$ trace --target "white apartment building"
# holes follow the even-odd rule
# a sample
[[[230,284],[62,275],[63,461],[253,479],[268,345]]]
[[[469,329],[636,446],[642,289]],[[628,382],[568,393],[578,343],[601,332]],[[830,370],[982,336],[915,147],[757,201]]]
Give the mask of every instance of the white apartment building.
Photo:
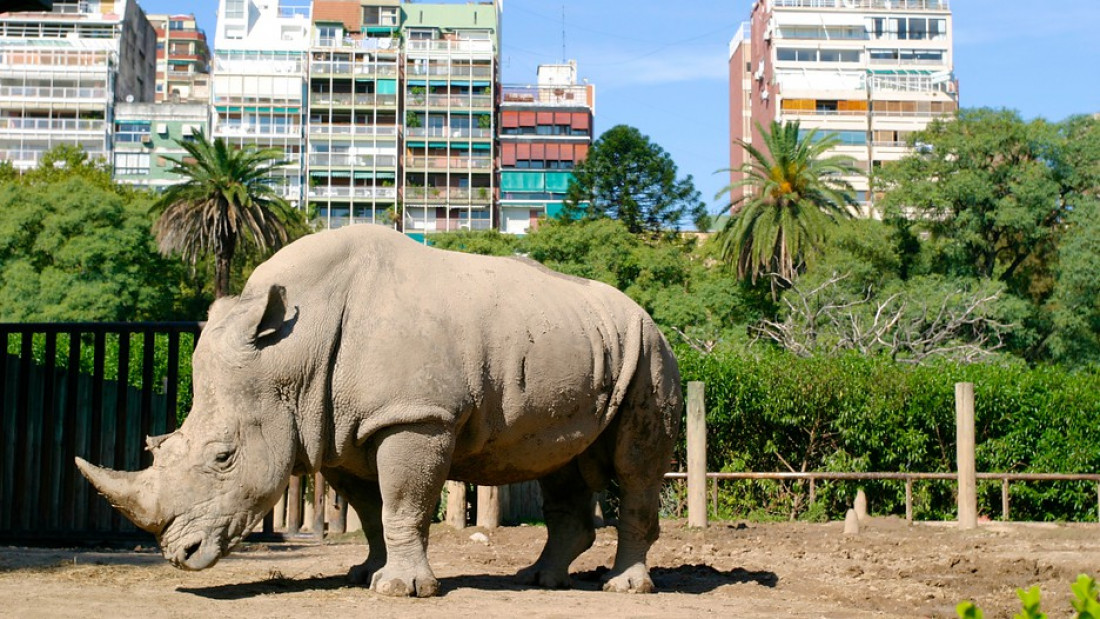
[[[8,160],[18,169],[29,169],[36,165],[43,152],[59,144],[79,145],[92,156],[110,157],[115,102],[152,102],[154,95],[156,34],[135,0],[54,0],[51,12],[17,12],[0,14],[0,160]]]
[[[236,144],[252,143],[260,147],[280,149],[287,164],[283,168],[278,184],[281,194],[294,205],[301,205],[303,198],[303,157],[307,55],[310,44],[311,0],[219,0],[211,85],[211,134]]]
[[[852,179],[863,216],[877,216],[874,195],[867,190],[876,166],[899,159],[909,152],[907,141],[912,133],[923,129],[935,118],[950,115],[958,109],[958,85],[953,72],[952,18],[948,0],[755,0],[749,24],[743,25],[730,44],[731,168],[737,169],[746,159],[737,139],[760,145],[755,123],[767,127],[771,121],[800,121],[802,128],[835,135],[840,141],[835,152],[853,157],[867,174]]]

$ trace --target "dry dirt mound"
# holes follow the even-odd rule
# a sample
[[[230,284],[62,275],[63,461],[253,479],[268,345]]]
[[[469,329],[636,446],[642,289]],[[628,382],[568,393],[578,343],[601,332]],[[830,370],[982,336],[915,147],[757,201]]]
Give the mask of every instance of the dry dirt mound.
[[[429,555],[442,587],[442,597],[426,600],[393,600],[344,583],[343,573],[366,555],[357,539],[247,546],[209,570],[192,574],[171,568],[155,550],[103,551],[0,548],[0,615],[15,617],[161,617],[232,616],[236,618],[334,616],[371,612],[380,617],[685,617],[715,615],[746,617],[954,617],[954,606],[963,599],[975,599],[989,617],[1008,617],[1019,608],[1014,589],[1038,584],[1044,592],[1044,609],[1054,617],[1069,614],[1069,586],[1079,572],[1095,575],[1100,566],[1100,545],[1096,525],[985,524],[976,531],[962,532],[947,523],[908,525],[896,519],[872,519],[858,536],[844,536],[842,523],[719,523],[703,531],[685,529],[682,522],[667,521],[649,559],[659,594],[639,596],[601,593],[599,580],[614,554],[614,529],[601,529],[595,546],[575,561],[573,590],[547,591],[515,585],[510,575],[534,560],[545,538],[545,529],[536,525],[487,531],[488,544],[469,539],[476,530],[455,531],[443,525],[434,525]]]

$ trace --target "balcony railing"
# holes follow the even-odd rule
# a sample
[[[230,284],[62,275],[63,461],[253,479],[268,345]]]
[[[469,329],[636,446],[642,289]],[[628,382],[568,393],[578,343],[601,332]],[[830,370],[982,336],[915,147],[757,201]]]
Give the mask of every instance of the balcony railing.
[[[97,132],[106,131],[106,120],[66,119],[22,118],[0,118],[0,129],[6,129],[36,131]]]
[[[421,52],[462,52],[491,54],[493,50],[493,42],[489,40],[408,40],[406,44],[406,52],[410,53]]]
[[[379,94],[337,93],[311,93],[310,102],[313,105],[346,106],[356,105],[361,106],[384,107],[395,107],[397,103],[397,95]]]
[[[25,66],[44,67],[60,67],[72,70],[89,68],[99,70],[105,70],[110,65],[109,52],[103,51],[71,50],[0,50],[0,69],[22,70]]]
[[[460,128],[438,127],[409,127],[405,131],[407,137],[430,137],[453,138],[490,138],[494,135],[491,129],[479,128]]]
[[[0,86],[0,98],[23,98],[72,100],[76,99],[83,100],[89,99],[96,100],[106,100],[108,93],[106,88],[82,87],[59,87],[7,86]]]
[[[454,202],[468,202],[489,203],[492,193],[488,187],[472,188],[445,187],[405,187],[404,196],[406,200],[453,203]]]
[[[343,124],[310,123],[309,130],[310,135],[351,135],[355,136],[396,137],[397,133],[397,126],[391,126],[361,125]]]
[[[441,76],[462,77],[481,78],[488,79],[492,77],[492,68],[488,66],[439,65],[424,65],[410,64],[406,70],[406,74],[409,78],[413,78],[417,76]]]
[[[386,200],[396,200],[398,190],[394,187],[365,187],[343,186],[316,186],[309,189],[308,196],[314,199],[337,198]]]
[[[541,105],[562,106],[567,107],[586,106],[588,102],[588,96],[587,87],[583,86],[503,86],[502,91],[502,99],[504,104],[515,103],[537,103]]]
[[[774,8],[837,8],[859,10],[883,10],[916,11],[924,10],[933,11],[945,11],[949,9],[949,0],[772,0]]]
[[[339,75],[376,76],[398,76],[398,68],[396,64],[380,64],[369,62],[331,61],[312,61],[310,65],[310,73],[315,74]]]
[[[384,155],[337,153],[314,153],[309,155],[309,164],[313,167],[326,167],[395,168],[397,164],[397,155]]]
[[[409,168],[414,169],[453,170],[457,169],[476,170],[491,170],[493,161],[491,157],[433,157],[411,156],[406,158],[406,163]]]
[[[286,136],[297,135],[301,133],[301,125],[249,125],[227,124],[219,124],[214,127],[214,135],[239,136],[247,135],[250,136]]]
[[[436,108],[492,108],[492,97],[488,95],[425,95],[411,94],[406,97],[408,106]]]

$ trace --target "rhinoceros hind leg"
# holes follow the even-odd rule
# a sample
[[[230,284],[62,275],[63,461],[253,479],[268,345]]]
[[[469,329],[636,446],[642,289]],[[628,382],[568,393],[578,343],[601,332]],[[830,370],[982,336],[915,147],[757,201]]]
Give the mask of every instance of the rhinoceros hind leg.
[[[543,508],[548,534],[546,545],[537,561],[517,574],[517,579],[520,583],[551,588],[567,588],[571,586],[568,570],[570,565],[577,557],[591,546],[595,539],[592,498],[594,492],[586,485],[575,460],[563,468],[540,479],[540,485],[543,497]]]
[[[627,410],[620,410],[620,424],[616,435],[613,461],[620,492],[617,551],[613,567],[605,577],[604,591],[647,593],[655,591],[646,563],[647,552],[659,536],[659,518],[660,496],[664,473],[668,468],[676,438],[676,425],[661,423],[668,415],[659,409],[652,395],[647,393],[641,401],[633,401]],[[678,406],[675,401],[673,407],[678,415]]]
[[[428,597],[438,594],[439,584],[428,563],[426,554],[431,517],[448,472],[453,446],[453,436],[431,423],[388,428],[377,440],[377,464],[382,505],[381,516],[387,553],[385,565],[371,576],[371,588],[382,595]]]
[[[382,500],[378,481],[359,478],[338,470],[326,469],[321,472],[326,479],[336,490],[339,494],[347,499],[349,504],[359,516],[368,547],[368,558],[362,563],[351,567],[347,575],[349,582],[359,585],[368,585],[374,573],[386,564],[386,549],[382,523]]]

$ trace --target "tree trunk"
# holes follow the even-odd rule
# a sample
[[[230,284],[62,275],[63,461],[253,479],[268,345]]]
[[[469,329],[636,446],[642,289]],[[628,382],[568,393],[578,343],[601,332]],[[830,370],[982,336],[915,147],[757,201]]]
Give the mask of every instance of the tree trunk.
[[[214,294],[215,300],[230,295],[230,279],[231,265],[235,249],[235,238],[222,238],[217,241],[215,248],[215,277]]]

